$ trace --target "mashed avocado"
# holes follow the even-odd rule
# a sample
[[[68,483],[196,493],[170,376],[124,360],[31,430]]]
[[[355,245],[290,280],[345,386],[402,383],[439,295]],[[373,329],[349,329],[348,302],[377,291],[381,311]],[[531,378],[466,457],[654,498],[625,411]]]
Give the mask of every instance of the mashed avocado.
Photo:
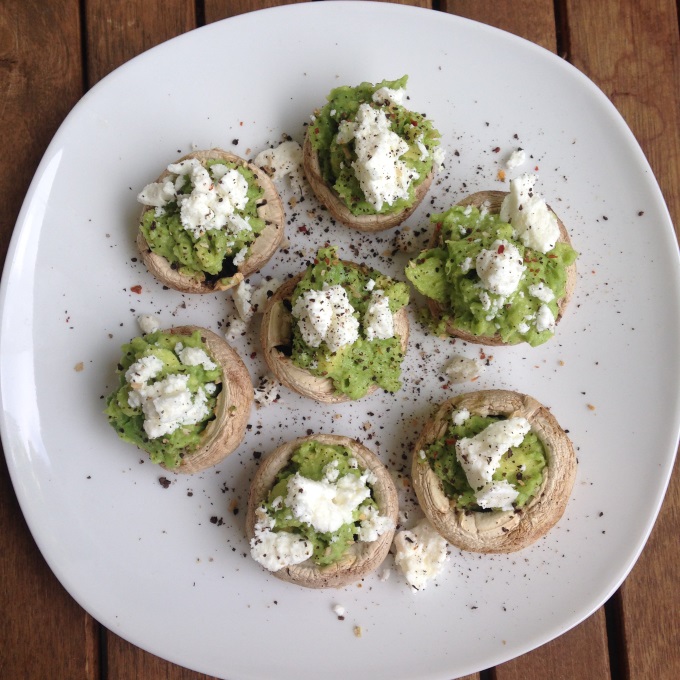
[[[492,422],[503,419],[499,417],[484,417],[472,414],[463,424],[456,425],[451,421],[444,436],[425,449],[426,461],[442,481],[445,494],[454,501],[457,508],[465,510],[482,511],[476,501],[475,494],[457,457],[455,444],[457,440],[477,435]],[[523,507],[541,484],[546,463],[545,449],[535,433],[529,431],[525,436],[520,446],[512,448],[502,456],[500,464],[492,476],[495,482],[507,481],[520,493],[513,505],[516,509]]]
[[[201,233],[185,228],[180,218],[180,208],[176,199],[161,208],[146,210],[142,217],[140,228],[152,252],[167,259],[181,274],[203,281],[214,282],[223,281],[226,285],[233,274],[237,271],[234,259],[242,251],[241,260],[248,256],[248,251],[244,251],[265,227],[265,222],[257,217],[257,206],[264,193],[251,170],[243,165],[210,158],[203,164],[213,180],[218,181],[212,166],[221,166],[238,172],[247,182],[247,201],[244,208],[235,210],[234,215],[246,221],[251,228],[232,228],[229,223],[223,228],[206,230]],[[186,196],[190,195],[195,187],[187,174],[184,184],[176,193]]]
[[[320,249],[313,263],[309,265],[303,277],[294,290],[291,301],[294,309],[298,299],[309,291],[321,291],[337,286],[342,287],[353,310],[352,316],[358,321],[358,338],[333,352],[325,341],[314,347],[304,339],[299,323],[293,323],[292,362],[318,377],[327,377],[331,379],[336,390],[354,399],[364,396],[371,385],[376,384],[387,391],[395,393],[401,386],[400,378],[403,355],[399,336],[367,339],[366,313],[377,292],[381,292],[388,299],[389,311],[393,314],[406,305],[410,299],[406,283],[395,281],[375,270],[347,266],[338,257],[334,246]]]
[[[179,466],[182,456],[200,446],[202,434],[209,422],[214,419],[216,399],[221,389],[222,369],[212,361],[198,330],[190,336],[173,335],[157,331],[142,337],[137,337],[122,347],[123,355],[117,369],[120,380],[119,388],[109,396],[105,412],[112,426],[123,440],[131,443],[148,452],[152,461],[173,468]]]
[[[415,188],[424,181],[433,168],[433,153],[439,144],[439,132],[432,127],[432,123],[422,114],[413,112],[385,96],[381,96],[380,91],[403,91],[408,78],[405,76],[395,81],[383,81],[377,84],[363,83],[355,87],[343,86],[332,90],[328,97],[328,103],[317,112],[308,130],[310,141],[318,156],[322,175],[326,183],[337,192],[354,215],[395,213],[411,206],[415,199]],[[368,201],[353,166],[357,160],[356,141],[353,132],[362,103],[384,111],[389,123],[389,129],[405,143],[404,151],[399,157],[414,178],[408,187],[407,196],[397,198],[391,203],[385,202],[379,207]]]
[[[554,335],[554,321],[558,315],[558,302],[565,294],[566,268],[575,261],[577,254],[568,244],[558,242],[553,249],[544,254],[526,247],[516,238],[513,227],[500,219],[499,215],[469,207],[455,206],[443,214],[433,215],[431,219],[440,235],[439,246],[424,251],[407,265],[406,276],[420,293],[440,303],[444,308],[443,324],[452,323],[455,327],[478,336],[492,336],[498,333],[506,344],[514,344],[524,341],[534,346],[544,343]],[[517,249],[519,259],[524,268],[515,290],[508,294],[494,292],[484,287],[478,270],[480,265],[478,258],[482,252],[502,255],[511,245]]]
[[[288,492],[288,482],[296,473],[305,478],[318,482],[326,480],[329,467],[338,471],[331,476],[340,479],[349,474],[359,479],[366,471],[359,468],[350,450],[343,446],[323,444],[314,440],[304,442],[294,453],[289,463],[278,474],[274,485],[269,494],[264,508],[269,516],[275,520],[274,527],[276,531],[288,531],[307,539],[313,546],[312,560],[319,566],[330,565],[340,560],[352,544],[360,539],[361,522],[366,520],[370,512],[369,508],[377,510],[377,503],[369,495],[352,513],[352,522],[343,524],[336,532],[319,532],[310,524],[296,518],[285,502]]]

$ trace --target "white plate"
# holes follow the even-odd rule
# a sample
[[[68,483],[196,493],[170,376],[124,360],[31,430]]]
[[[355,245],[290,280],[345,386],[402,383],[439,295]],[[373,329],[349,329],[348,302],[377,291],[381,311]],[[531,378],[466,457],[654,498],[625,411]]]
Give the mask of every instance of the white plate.
[[[74,108],[45,153],[19,217],[2,283],[2,436],[14,485],[33,535],[53,571],[77,601],[109,629],[153,653],[205,673],[228,678],[347,678],[405,678],[450,678],[497,664],[552,639],[591,614],[621,583],[642,548],[661,503],[676,451],[680,409],[678,389],[679,303],[677,247],[666,208],[646,160],[618,113],[591,81],[552,54],[508,34],[438,12],[363,2],[306,4],[240,16],[179,37],[134,59],[101,82]],[[230,295],[186,296],[162,289],[135,259],[136,192],[172,160],[193,147],[221,146],[251,157],[286,132],[301,141],[304,122],[333,86],[398,77],[408,72],[411,106],[434,119],[448,151],[447,171],[410,224],[423,228],[427,212],[444,209],[470,191],[505,187],[496,177],[510,151],[520,145],[532,155],[524,170],[539,166],[542,192],[564,220],[580,253],[577,294],[553,341],[541,347],[497,348],[481,380],[463,389],[499,387],[527,392],[550,406],[577,446],[580,465],[573,497],[561,522],[546,538],[519,554],[487,557],[453,551],[445,573],[423,593],[411,594],[395,569],[387,582],[376,576],[336,592],[313,592],[277,581],[246,556],[243,521],[248,482],[259,463],[254,456],[307,431],[332,431],[362,438],[395,470],[406,468],[414,433],[434,404],[460,390],[443,389],[438,377],[453,343],[425,336],[415,321],[403,391],[333,408],[316,405],[284,390],[280,403],[252,413],[252,428],[238,452],[216,468],[194,477],[174,477],[168,490],[158,483],[162,472],[116,438],[101,412],[122,344],[138,333],[136,314],[158,312],[165,326],[189,322],[216,329],[234,313]],[[406,256],[386,257],[395,232],[363,237],[307,215],[317,205],[309,196],[288,213],[290,247],[263,271],[281,276],[298,271],[315,246],[330,238],[348,256],[350,240],[369,263],[400,277]],[[255,379],[263,373],[255,324],[236,342]],[[337,602],[348,610],[340,622],[331,609]],[[480,348],[456,344],[456,349],[473,356]]]

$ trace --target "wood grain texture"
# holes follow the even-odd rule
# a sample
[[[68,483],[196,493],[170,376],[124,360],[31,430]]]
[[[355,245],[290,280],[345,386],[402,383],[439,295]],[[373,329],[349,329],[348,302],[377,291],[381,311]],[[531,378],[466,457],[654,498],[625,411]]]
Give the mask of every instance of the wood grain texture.
[[[206,23],[209,23],[259,9],[264,9],[303,2],[311,1],[309,0],[205,0],[205,17]]]
[[[0,255],[4,261],[14,224],[33,174],[51,138],[66,115],[82,94],[79,12],[77,0],[63,0],[45,4],[37,1],[5,0],[0,15],[0,126],[7,133],[3,137],[4,163],[0,164]],[[0,613],[0,677],[28,680],[56,677],[90,680],[99,678],[98,651],[98,626],[69,596],[45,563],[28,530],[12,488],[4,456],[0,466]]]
[[[644,151],[659,181],[678,235],[680,222],[680,47],[677,7],[675,0],[648,0],[643,3],[623,3],[612,0],[590,3],[568,0],[567,7],[572,62],[595,81],[611,99],[628,123]],[[620,662],[629,680],[674,679],[680,674],[678,613],[680,609],[680,544],[677,538],[677,529],[680,524],[680,481],[676,470],[655,528],[637,564],[620,590],[620,606],[622,614],[622,634],[626,655]],[[590,32],[592,26],[608,26],[598,40],[593,40]]]
[[[522,37],[554,52],[556,51],[556,27],[553,0],[513,0],[513,2],[497,2],[493,0],[441,0],[440,6],[443,11],[493,26]]]
[[[86,28],[86,46],[88,85],[92,86],[117,67],[147,49],[196,27],[194,3],[181,0],[166,0],[161,3],[142,3],[135,0],[87,0],[85,4]]]

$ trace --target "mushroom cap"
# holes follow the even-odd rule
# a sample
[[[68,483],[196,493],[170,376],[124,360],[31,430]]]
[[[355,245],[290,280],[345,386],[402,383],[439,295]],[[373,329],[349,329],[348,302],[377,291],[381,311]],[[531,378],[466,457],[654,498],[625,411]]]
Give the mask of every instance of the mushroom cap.
[[[313,149],[308,130],[303,147],[303,165],[306,177],[316,196],[338,222],[357,230],[365,232],[378,232],[397,226],[406,220],[416,209],[425,196],[431,184],[434,174],[434,168],[415,189],[415,196],[413,204],[409,207],[395,213],[381,214],[355,215],[350,211],[345,202],[332,187],[327,184],[323,177],[319,163],[317,152]]]
[[[204,328],[188,325],[168,329],[162,332],[180,336],[189,336],[198,329],[211,357],[222,369],[222,388],[216,399],[215,418],[209,422],[201,436],[201,445],[196,449],[186,453],[178,467],[168,469],[173,472],[188,473],[195,473],[215,465],[232,453],[242,441],[249,418],[254,396],[254,392],[249,373],[239,355],[218,335]]]
[[[137,233],[137,246],[141,256],[149,271],[166,285],[181,292],[202,294],[229,289],[236,286],[243,280],[263,267],[273,255],[281,243],[284,234],[285,216],[282,202],[270,177],[261,169],[237,155],[219,149],[192,152],[182,157],[177,162],[194,158],[202,162],[214,159],[235,163],[248,168],[255,175],[257,182],[264,191],[261,206],[257,208],[258,217],[266,222],[266,226],[250,245],[250,255],[237,267],[237,271],[231,278],[229,285],[218,282],[213,283],[179,273],[166,258],[152,252],[141,230]],[[166,170],[157,178],[157,183],[166,178],[170,173]],[[140,221],[146,211],[155,209],[150,206],[145,206],[140,217]]]
[[[272,372],[282,384],[301,395],[324,403],[339,403],[352,400],[345,394],[337,392],[331,379],[314,376],[308,371],[295,365],[290,357],[286,355],[278,348],[291,345],[293,317],[290,311],[285,307],[284,301],[290,302],[295,287],[304,275],[304,271],[284,283],[267,302],[262,317],[260,335],[265,361]],[[399,336],[402,352],[406,352],[408,344],[409,330],[408,316],[405,308],[401,308],[393,315],[395,335]],[[369,387],[367,395],[376,391],[378,386],[374,384]],[[345,265],[360,268],[359,264],[343,261]]]
[[[455,205],[462,206],[470,205],[479,208],[487,201],[489,212],[499,213],[504,198],[508,192],[496,191],[482,191],[470,195],[460,201]],[[476,335],[456,327],[452,323],[448,323],[445,330],[449,335],[457,337],[471,343],[493,346],[507,345],[498,333],[492,336]],[[575,262],[566,268],[566,276],[565,293],[558,301],[558,314],[556,318],[556,324],[562,318],[565,309],[572,296],[575,287],[577,274]],[[426,302],[433,318],[438,319],[447,311],[445,306],[429,297]],[[559,217],[548,204],[548,208],[556,215],[560,233],[558,241],[566,244],[571,245],[570,238],[565,226]],[[435,230],[427,247],[432,248],[439,245],[439,235]]]
[[[577,465],[573,447],[567,435],[547,408],[530,396],[507,390],[486,390],[461,395],[445,401],[425,426],[414,448],[412,466],[412,480],[420,506],[435,528],[447,541],[463,550],[485,553],[509,553],[525,548],[547,533],[563,515],[574,483]],[[547,461],[541,485],[523,508],[513,511],[467,511],[455,508],[455,502],[445,495],[442,483],[426,460],[421,459],[417,453],[444,435],[450,421],[452,411],[463,408],[474,414],[485,416],[495,415],[526,418],[545,449]]]
[[[292,565],[271,573],[279,579],[309,588],[341,587],[360,579],[376,569],[383,561],[389,551],[396,526],[398,510],[398,498],[396,488],[389,472],[375,454],[361,443],[346,436],[322,434],[314,434],[282,444],[262,462],[256,473],[250,488],[246,520],[246,533],[249,540],[253,538],[256,521],[256,511],[265,501],[277,475],[289,462],[294,452],[305,442],[316,441],[324,444],[345,446],[357,460],[361,468],[371,470],[378,480],[372,485],[373,495],[381,515],[392,519],[393,527],[371,542],[358,541],[349,548],[340,561],[331,565],[320,567],[310,559],[296,565]]]

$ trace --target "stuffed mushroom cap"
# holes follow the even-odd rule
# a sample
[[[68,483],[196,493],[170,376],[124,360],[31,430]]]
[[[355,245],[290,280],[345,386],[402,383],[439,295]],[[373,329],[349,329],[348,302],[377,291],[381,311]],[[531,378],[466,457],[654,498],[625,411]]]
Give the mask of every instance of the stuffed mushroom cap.
[[[339,588],[365,577],[382,563],[390,549],[396,526],[398,510],[398,500],[396,488],[389,472],[375,454],[361,443],[346,436],[322,434],[315,434],[285,443],[272,452],[261,464],[252,482],[249,494],[246,521],[246,534],[250,541],[255,535],[256,511],[265,502],[279,472],[286,467],[295,451],[305,442],[314,441],[322,444],[346,447],[357,461],[360,469],[370,470],[375,476],[377,481],[372,486],[373,497],[376,502],[380,515],[392,520],[392,529],[386,531],[372,542],[358,541],[351,545],[339,561],[321,568],[310,559],[298,564],[283,568],[271,573],[282,580],[309,588]]]
[[[574,483],[577,465],[573,447],[567,435],[547,408],[530,396],[507,390],[488,390],[463,394],[444,402],[425,426],[415,445],[412,466],[412,480],[421,508],[437,531],[448,541],[460,549],[483,553],[507,553],[520,550],[530,545],[548,532],[563,515]],[[445,494],[442,483],[426,460],[421,459],[419,452],[444,435],[451,419],[452,411],[466,409],[472,414],[487,416],[524,417],[529,421],[531,428],[543,445],[547,461],[541,484],[523,507],[512,511],[474,511],[461,509]]]
[[[250,253],[246,259],[238,265],[228,284],[221,279],[213,282],[180,273],[166,258],[152,251],[143,233],[139,230],[137,237],[137,246],[143,260],[149,271],[159,280],[169,287],[181,292],[203,294],[233,288],[250,275],[260,270],[269,260],[277,250],[283,238],[285,221],[284,209],[278,193],[272,181],[264,171],[253,164],[236,155],[219,149],[192,152],[182,157],[177,162],[195,158],[202,163],[210,160],[219,160],[247,167],[255,176],[257,182],[264,192],[257,209],[258,217],[266,223],[265,227],[250,245]],[[170,173],[166,169],[155,182],[162,182]],[[148,210],[154,210],[153,206],[144,206],[139,221]]]

